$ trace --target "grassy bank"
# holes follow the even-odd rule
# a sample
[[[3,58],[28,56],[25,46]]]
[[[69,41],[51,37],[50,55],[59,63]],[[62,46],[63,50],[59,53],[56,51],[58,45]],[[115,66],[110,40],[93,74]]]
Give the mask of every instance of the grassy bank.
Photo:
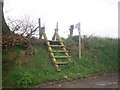
[[[3,54],[3,58],[4,62],[3,67],[3,87],[30,87],[35,86],[39,84],[39,85],[45,82],[50,81],[65,79],[86,78],[84,77],[92,76],[96,74],[101,74],[110,72],[117,71],[118,67],[118,41],[117,39],[103,38],[99,38],[95,37],[93,38],[82,40],[82,57],[79,61],[78,56],[78,47],[77,38],[69,38],[65,40],[66,46],[69,51],[70,56],[71,54],[71,59],[73,62],[75,62],[65,66],[61,66],[61,72],[57,72],[53,66],[48,52],[46,48],[40,48],[36,47],[35,49],[39,52],[34,55],[27,58],[31,59],[29,60],[25,63],[22,62],[25,60],[23,50],[19,49],[20,48],[12,49],[7,53]],[[12,61],[12,60],[16,60],[17,64]]]

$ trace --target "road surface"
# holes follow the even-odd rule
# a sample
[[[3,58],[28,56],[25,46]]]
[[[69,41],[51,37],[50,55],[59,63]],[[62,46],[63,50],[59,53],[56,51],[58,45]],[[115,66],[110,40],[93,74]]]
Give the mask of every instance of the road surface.
[[[87,78],[83,80],[80,79],[71,81],[62,81],[52,82],[47,85],[48,86],[41,87],[44,88],[118,88],[118,73],[113,73],[109,74],[106,74],[102,76],[93,77]]]

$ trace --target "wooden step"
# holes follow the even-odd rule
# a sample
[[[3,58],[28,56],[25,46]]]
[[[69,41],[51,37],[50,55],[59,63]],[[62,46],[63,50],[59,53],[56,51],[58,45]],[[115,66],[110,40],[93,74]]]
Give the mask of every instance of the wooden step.
[[[70,61],[70,56],[68,55],[68,51],[65,49],[65,46],[62,40],[46,40],[49,52],[52,59],[53,64],[58,72],[60,72],[61,70],[60,70],[60,65],[65,65],[69,63],[66,60],[68,59]],[[62,53],[65,54],[66,56],[62,55]],[[65,60],[66,62],[62,61]],[[54,51],[53,49],[55,49]],[[58,56],[61,55],[61,56]],[[59,54],[59,53],[61,53]],[[54,48],[55,47],[55,48]],[[60,47],[61,47],[61,48]]]
[[[59,50],[53,50],[50,52],[57,52],[64,53],[62,52],[67,52],[69,51]]]
[[[47,45],[50,47],[64,47],[64,45]]]
[[[47,42],[64,42],[61,40],[47,40]]]
[[[53,58],[69,58],[71,56],[53,56]]]
[[[69,64],[66,62],[56,62],[55,64],[61,65],[65,64]]]
[[[58,72],[60,72],[60,68],[59,65],[55,64],[54,65],[55,67]]]

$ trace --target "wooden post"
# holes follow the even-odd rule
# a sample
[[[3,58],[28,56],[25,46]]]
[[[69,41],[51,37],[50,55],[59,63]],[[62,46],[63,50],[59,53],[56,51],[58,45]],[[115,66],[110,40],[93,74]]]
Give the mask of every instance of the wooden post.
[[[81,57],[81,35],[80,28],[80,24],[78,28],[79,36],[79,60]]]
[[[57,21],[56,27],[56,31],[58,31],[58,23]]]
[[[39,25],[39,39],[41,39],[41,22],[39,17],[38,21]]]
[[[53,36],[52,40],[56,40],[59,39],[58,30],[58,22],[57,22],[54,35]]]

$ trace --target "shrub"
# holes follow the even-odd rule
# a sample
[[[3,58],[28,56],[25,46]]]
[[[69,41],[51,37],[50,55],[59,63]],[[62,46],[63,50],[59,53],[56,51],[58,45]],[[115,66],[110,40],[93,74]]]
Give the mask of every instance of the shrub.
[[[15,83],[17,87],[23,88],[27,88],[30,87],[31,83],[32,85],[32,79],[33,79],[31,74],[28,72],[21,72],[23,71],[19,72],[20,73],[16,74],[16,81],[15,82],[17,83]]]
[[[66,48],[69,52],[70,54],[74,55],[78,54],[78,41],[77,43],[74,39],[73,41],[73,38],[69,37],[71,38],[69,38],[65,40],[64,40],[66,47]],[[71,48],[71,46],[72,46],[72,47]]]
[[[8,35],[10,36],[6,35],[3,35],[2,38],[2,45],[3,51],[8,51],[8,49],[12,47],[17,47],[15,46],[22,48],[23,49],[28,47],[28,45],[27,38],[16,34],[12,35]]]

